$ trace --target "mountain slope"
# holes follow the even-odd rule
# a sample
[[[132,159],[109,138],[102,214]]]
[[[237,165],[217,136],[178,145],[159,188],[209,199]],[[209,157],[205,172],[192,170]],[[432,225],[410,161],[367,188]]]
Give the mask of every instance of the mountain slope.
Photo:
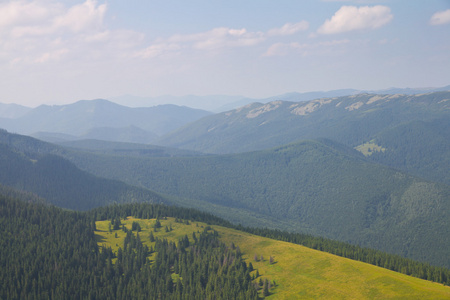
[[[198,152],[187,150],[143,144],[120,142],[114,142],[101,140],[97,140],[85,139],[87,140],[66,141],[57,143],[57,144],[66,148],[100,154],[115,155],[124,156],[122,155],[131,156],[157,157],[192,156],[202,156],[203,154]]]
[[[374,136],[370,143],[371,145],[381,147],[382,151],[373,151],[367,154],[369,159],[379,163],[397,168],[420,177],[439,182],[450,184],[450,118],[447,117],[426,122],[422,121],[414,121],[405,123],[392,128],[387,129]]]
[[[29,111],[31,110],[31,108],[16,104],[6,104],[0,103],[0,118],[9,118],[7,119],[17,118],[25,114]]]
[[[385,95],[363,94],[341,97],[320,99],[301,103],[281,101],[275,101],[265,104],[255,103],[227,112],[203,118],[187,125],[172,133],[167,134],[156,142],[161,145],[176,147],[210,153],[233,153],[264,149],[285,144],[302,139],[328,138],[353,147],[368,141],[372,137],[382,131],[405,122],[416,121],[429,121],[437,118],[450,117],[450,92],[437,92],[428,94],[416,95]]]
[[[165,299],[219,298],[224,299],[257,299],[254,283],[262,279],[270,279],[269,299],[316,298],[329,299],[347,297],[362,299],[387,298],[430,299],[447,299],[450,292],[448,287],[359,262],[353,261],[297,245],[273,240],[216,225],[221,224],[228,225],[224,221],[197,211],[160,205],[125,205],[104,207],[83,213],[64,210],[56,207],[11,199],[0,194],[0,224],[3,231],[0,246],[0,261],[3,266],[0,270],[0,299],[156,299],[163,295]],[[448,270],[425,267],[425,272],[435,272],[441,270],[441,276],[448,276]],[[149,219],[123,218],[131,214],[145,215]],[[161,225],[171,229],[153,229],[159,216]],[[117,230],[112,227],[118,221],[122,223]],[[149,231],[158,239],[152,242]],[[253,260],[253,254],[258,254],[258,261]],[[258,286],[261,296],[265,289]],[[410,261],[413,267],[422,265]]]
[[[12,187],[16,189],[33,193],[60,207],[79,210],[85,210],[111,203],[150,201],[148,202],[167,202],[164,198],[157,194],[141,188],[132,187],[119,181],[99,178],[79,169],[69,161],[59,156],[50,154],[42,154],[20,151],[4,143],[0,143],[0,184]]]
[[[220,240],[227,245],[233,245],[239,249],[247,263],[251,262],[254,269],[251,273],[254,277],[258,271],[259,276],[254,282],[267,279],[272,282],[276,282],[276,286],[272,285],[270,299],[332,299],[337,298],[368,299],[393,297],[413,299],[432,298],[443,298],[450,296],[450,288],[434,283],[411,277],[367,264],[351,260],[290,243],[279,241],[220,226],[213,225],[208,227],[218,232]],[[199,228],[206,228],[208,224],[201,222],[186,224],[170,217],[159,220],[162,228],[154,233],[153,227],[157,219],[141,219],[130,216],[120,221],[128,230],[132,230],[133,223],[138,223],[142,229],[139,234],[143,243],[149,247],[155,247],[155,242],[150,241],[149,234],[157,238],[175,242],[186,236],[190,238],[190,242],[194,243],[193,234],[198,234]],[[96,221],[96,236],[100,245],[105,245],[117,252],[119,247],[123,247],[125,234],[122,230],[107,231],[111,220]],[[173,228],[168,232],[161,229],[167,227]],[[270,263],[271,257],[275,263]],[[254,260],[255,254],[258,259]]]
[[[306,232],[382,250],[439,265],[450,266],[450,261],[446,250],[450,248],[450,242],[447,238],[450,234],[450,186],[426,181],[390,168],[368,162],[359,152],[330,141],[304,141],[268,150],[230,155],[175,158],[155,158],[91,156],[72,156],[71,160],[81,168],[100,176],[123,180],[131,184],[145,187],[160,193],[202,201],[204,210],[220,209],[220,216],[236,221],[236,210],[242,214],[238,222],[246,225],[254,214],[259,223],[251,226],[268,226],[264,218],[270,221],[271,225],[285,230]],[[184,205],[190,205],[187,199]]]

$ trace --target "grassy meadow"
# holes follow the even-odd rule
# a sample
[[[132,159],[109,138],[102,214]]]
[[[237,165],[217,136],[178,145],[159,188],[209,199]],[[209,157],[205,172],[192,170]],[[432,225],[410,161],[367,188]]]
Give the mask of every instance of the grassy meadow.
[[[373,154],[375,152],[383,152],[387,149],[374,143],[374,141],[370,141],[372,142],[365,143],[354,148],[363,154],[365,156],[369,156]]]
[[[360,262],[344,258],[298,245],[257,236],[235,230],[213,225],[212,228],[219,232],[220,238],[227,245],[234,243],[244,254],[247,263],[251,262],[255,269],[254,274],[258,271],[262,279],[269,278],[271,282],[275,281],[276,285],[272,287],[269,299],[450,299],[450,287],[412,277]],[[137,219],[129,217],[121,223],[130,231],[134,221],[139,223],[141,228],[140,237],[143,243],[149,247],[154,246],[149,239],[149,235],[152,230],[155,237],[176,241],[186,235],[192,240],[192,232],[202,232],[207,223],[191,222],[188,226],[184,223],[175,222],[174,217],[160,220],[162,226],[156,233],[153,230],[156,219]],[[109,230],[110,221],[98,221],[96,234],[98,245],[110,247],[115,251],[122,247],[125,234],[122,230]],[[172,227],[173,231],[165,232],[165,226]],[[271,255],[275,261],[270,264]],[[153,260],[151,255],[148,259]]]

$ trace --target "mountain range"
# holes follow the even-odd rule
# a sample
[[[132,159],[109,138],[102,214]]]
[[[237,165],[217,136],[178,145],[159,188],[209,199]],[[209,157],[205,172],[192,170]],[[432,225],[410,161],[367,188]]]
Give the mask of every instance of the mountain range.
[[[300,102],[275,101],[264,104],[254,103],[234,110],[205,117],[164,136],[156,141],[160,145],[217,154],[234,153],[266,149],[305,139],[325,138],[336,141],[350,147],[362,150],[365,146],[374,150],[366,154],[369,159],[389,165],[428,179],[449,183],[450,155],[449,129],[450,111],[450,92],[436,92],[427,94],[413,95],[384,95],[362,94]]]
[[[142,97],[130,95],[125,95],[114,97],[109,97],[108,100],[125,106],[136,107],[147,107],[170,103],[181,106],[186,106],[218,113],[234,109],[255,102],[265,103],[277,100],[290,101],[294,102],[307,101],[322,98],[338,97],[363,93],[380,94],[403,94],[408,95],[450,90],[450,85],[448,86],[435,88],[431,87],[427,88],[391,88],[379,90],[370,90],[342,89],[326,91],[298,92],[294,92],[263,98],[253,98],[241,96],[218,95],[200,96],[193,95],[181,96],[168,96],[170,95],[155,97]]]
[[[446,252],[450,245],[447,237],[450,233],[450,186],[428,181],[370,161],[360,152],[344,145],[328,140],[316,140],[304,141],[270,149],[239,154],[183,156],[150,156],[143,154],[129,155],[127,151],[117,151],[117,144],[112,144],[109,153],[105,143],[102,150],[80,150],[63,148],[22,136],[6,134],[1,138],[5,148],[2,170],[10,170],[0,183],[34,192],[41,197],[53,199],[53,203],[70,208],[94,207],[113,202],[134,201],[158,201],[202,209],[243,225],[260,227],[264,226],[297,232],[304,232],[377,249],[442,266],[450,266]],[[109,178],[99,182],[87,173],[94,174],[98,178]],[[103,190],[104,194],[94,193]]]
[[[1,132],[3,170],[7,170],[0,183],[35,193],[40,197],[50,198],[61,207],[81,209],[114,202],[132,201],[158,201],[202,209],[236,223],[250,226],[267,227],[297,232],[303,232],[374,248],[441,266],[450,267],[448,257],[450,226],[450,151],[449,136],[450,92],[436,92],[418,95],[360,94],[299,102],[275,101],[267,103],[256,103],[223,113],[207,115],[159,138],[157,146],[89,140],[79,141],[60,141],[61,146],[42,142],[28,137]],[[88,104],[100,104],[110,108],[110,102],[101,100]],[[75,116],[66,118],[67,126],[74,125]],[[96,189],[89,191],[88,182],[95,182]],[[110,191],[105,197],[100,191]],[[86,110],[79,113],[85,118]]]
[[[88,101],[83,100],[72,104],[51,106],[43,105],[29,110],[15,118],[0,118],[0,127],[13,132],[30,135],[34,135],[40,138],[53,141],[60,140],[70,140],[96,138],[116,141],[150,143],[158,136],[171,131],[187,123],[210,114],[206,111],[173,105],[162,105],[154,107],[140,108],[132,108],[119,105],[106,100],[99,99]]]

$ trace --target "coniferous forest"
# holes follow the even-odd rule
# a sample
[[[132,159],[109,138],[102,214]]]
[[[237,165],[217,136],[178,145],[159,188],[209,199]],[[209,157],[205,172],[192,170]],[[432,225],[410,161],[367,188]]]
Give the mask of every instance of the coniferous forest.
[[[147,258],[150,250],[142,244],[139,235],[128,231],[122,248],[116,254],[107,248],[99,249],[94,234],[96,214],[67,211],[48,205],[23,202],[2,196],[0,200],[0,225],[4,230],[1,245],[0,299],[7,299],[206,299],[257,299],[258,295],[249,274],[250,270],[238,250],[228,248],[218,240],[217,232],[205,229],[192,245],[187,238],[180,240],[177,244],[163,240],[157,240],[154,250],[158,253],[152,265]],[[127,207],[111,209],[123,214],[127,212]],[[175,281],[171,278],[173,273],[180,274],[179,280]],[[149,206],[149,209],[157,213],[162,208]]]
[[[98,247],[94,234],[97,220],[110,220],[112,225],[122,217],[133,215],[140,218],[157,218],[172,217],[235,228],[255,234],[305,245],[312,248],[369,263],[417,277],[450,285],[450,273],[448,269],[436,267],[377,251],[311,236],[264,229],[247,228],[236,226],[209,214],[190,209],[154,204],[125,204],[98,208],[87,212],[68,211],[34,200],[23,201],[6,196],[0,196],[0,225],[3,229],[0,250],[0,299],[256,299],[265,293],[258,293],[258,285],[253,284],[254,278],[249,273],[254,270],[250,263],[244,261],[238,247],[228,247],[219,240],[218,233],[208,225],[192,241],[186,236],[176,243],[162,239],[155,239],[155,247],[150,249],[142,243],[139,230],[131,231],[122,226],[126,234],[123,247],[115,253],[110,248]],[[156,258],[151,262],[147,256],[156,251]]]

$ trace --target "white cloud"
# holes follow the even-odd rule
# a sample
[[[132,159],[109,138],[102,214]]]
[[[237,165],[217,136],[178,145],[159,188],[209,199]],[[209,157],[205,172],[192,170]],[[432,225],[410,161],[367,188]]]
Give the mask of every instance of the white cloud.
[[[103,23],[107,12],[107,3],[94,0],[82,0],[77,4],[68,6],[57,0],[19,0],[0,3],[0,63],[6,63],[11,65],[24,64],[42,64],[53,61],[64,62],[74,61],[78,63],[86,63],[110,60],[115,63],[124,58],[147,59],[170,55],[192,55],[197,51],[200,55],[207,52],[216,54],[226,49],[250,47],[263,43],[272,37],[293,35],[298,32],[308,30],[309,22],[287,23],[279,28],[274,28],[266,32],[256,31],[250,31],[245,28],[218,27],[206,31],[189,34],[177,34],[164,38],[160,38],[144,45],[145,37],[143,33],[130,30],[111,30]]]
[[[84,31],[98,30],[103,22],[103,17],[106,11],[106,4],[97,5],[97,2],[93,0],[86,0],[84,3],[73,6],[67,9],[57,2],[39,1],[33,1],[29,2],[23,1],[17,1],[5,3],[0,5],[0,32],[9,33],[12,37],[17,38],[28,36],[46,35],[70,31],[76,33]]]
[[[263,56],[285,56],[293,53],[300,54],[304,56],[309,55],[315,53],[321,53],[329,51],[337,46],[346,44],[351,41],[344,39],[340,40],[327,41],[315,43],[300,43],[296,42],[290,43],[276,43],[270,46],[266,52]]]
[[[283,26],[280,28],[275,28],[268,31],[268,35],[270,36],[274,36],[281,35],[281,36],[290,35],[294,34],[300,31],[304,31],[308,29],[310,24],[306,21],[302,21],[297,23],[291,24],[293,23],[288,23]]]
[[[54,51],[45,53],[43,54],[34,61],[37,63],[45,63],[49,61],[57,61],[63,57],[68,51],[68,49],[59,49]]]
[[[97,2],[94,0],[86,0],[86,2],[72,7],[66,12],[62,15],[57,16],[54,21],[54,26],[57,28],[66,28],[74,32],[80,32],[86,30],[92,30],[99,29],[103,22],[103,18],[106,11],[106,4],[102,4],[97,6]]]
[[[144,38],[144,34],[128,30],[108,30],[103,23],[108,6],[93,0],[88,0],[68,7],[63,5],[59,1],[51,0],[42,1],[34,0],[32,1],[9,1],[0,5],[0,62],[15,65],[22,63],[33,64],[70,59],[88,62],[93,59],[99,59],[125,56],[126,50],[131,57],[131,50],[140,45]]]
[[[437,13],[433,14],[430,20],[430,24],[433,25],[441,25],[445,24],[450,23],[450,9],[448,9],[448,10],[436,12]]]
[[[251,32],[244,28],[237,29],[233,28],[223,27],[214,28],[208,31],[198,33],[181,35],[177,34],[165,39],[158,39],[155,43],[144,50],[138,52],[136,56],[146,58],[151,58],[173,52],[179,52],[180,49],[192,49],[204,51],[208,51],[240,47],[248,47],[256,45],[265,41],[272,36],[283,36],[295,34],[297,32],[307,30],[310,24],[304,20],[298,23],[288,23],[280,28],[275,28],[270,30],[266,33],[257,31]]]
[[[152,58],[160,56],[169,53],[173,53],[178,51],[181,49],[180,45],[173,43],[158,43],[160,44],[155,44],[150,46],[143,50],[139,51],[135,54],[135,57],[148,58]]]
[[[335,13],[331,19],[326,20],[324,24],[316,31],[320,34],[333,34],[357,30],[370,29],[375,29],[383,26],[390,22],[393,18],[390,8],[385,6],[377,5],[372,7],[368,6],[359,7],[351,6],[343,6]]]
[[[175,35],[169,38],[166,42],[173,43],[178,43],[185,44],[186,46],[201,50],[212,50],[221,48],[240,47],[251,46],[257,44],[265,39],[264,34],[260,32],[248,32],[245,28],[239,29],[235,29],[224,27],[219,27],[206,32],[184,35]]]
[[[46,7],[36,2],[15,1],[13,2],[0,3],[0,30],[4,30],[11,26],[26,26],[37,22],[41,22],[45,20],[49,15],[51,13],[52,7]]]

